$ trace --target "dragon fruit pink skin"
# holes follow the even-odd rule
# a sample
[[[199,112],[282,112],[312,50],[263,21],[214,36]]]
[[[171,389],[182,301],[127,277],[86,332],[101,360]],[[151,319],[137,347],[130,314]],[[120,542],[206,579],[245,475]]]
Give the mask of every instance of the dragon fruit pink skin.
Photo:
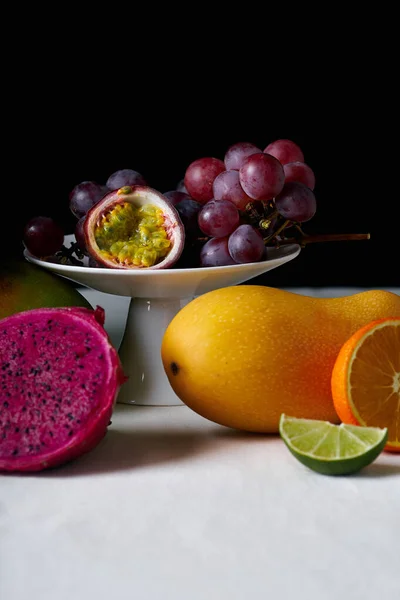
[[[61,465],[74,459],[94,448],[106,434],[119,389],[126,379],[116,350],[111,343],[104,327],[104,310],[98,306],[93,310],[82,308],[40,308],[18,313],[0,320],[0,472],[38,471]]]

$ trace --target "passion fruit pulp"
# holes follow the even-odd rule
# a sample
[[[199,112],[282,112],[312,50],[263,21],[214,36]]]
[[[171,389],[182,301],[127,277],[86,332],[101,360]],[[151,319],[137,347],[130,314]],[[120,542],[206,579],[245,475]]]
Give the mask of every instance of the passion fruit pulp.
[[[84,234],[87,251],[94,260],[101,265],[109,268],[126,269],[163,269],[171,267],[179,258],[183,250],[185,239],[185,229],[178,212],[159,191],[147,186],[124,186],[107,194],[88,211],[84,225]]]

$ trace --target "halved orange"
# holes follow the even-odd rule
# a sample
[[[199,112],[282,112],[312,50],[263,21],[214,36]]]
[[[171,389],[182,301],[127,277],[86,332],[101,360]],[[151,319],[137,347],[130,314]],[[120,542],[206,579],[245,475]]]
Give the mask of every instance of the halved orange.
[[[343,423],[388,429],[388,438],[384,450],[400,453],[400,316],[376,320],[369,323],[354,333],[342,347],[336,359],[332,373],[331,383],[333,402],[339,418]]]

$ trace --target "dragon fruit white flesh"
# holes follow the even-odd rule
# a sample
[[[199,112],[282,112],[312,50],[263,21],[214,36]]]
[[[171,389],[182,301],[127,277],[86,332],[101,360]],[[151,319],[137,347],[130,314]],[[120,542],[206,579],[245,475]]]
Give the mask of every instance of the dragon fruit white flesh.
[[[104,327],[105,314],[103,308],[98,306],[93,310],[85,308],[37,308],[18,313],[0,320],[0,472],[38,471],[63,464],[93,449],[105,436],[120,387],[126,379],[116,350],[111,343]]]

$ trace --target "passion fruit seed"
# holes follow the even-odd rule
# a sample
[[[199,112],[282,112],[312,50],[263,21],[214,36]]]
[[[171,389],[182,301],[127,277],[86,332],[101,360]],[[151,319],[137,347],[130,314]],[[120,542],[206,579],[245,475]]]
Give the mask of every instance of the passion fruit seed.
[[[164,215],[162,210],[154,205],[148,203],[138,208],[130,202],[120,202],[112,205],[110,209],[102,213],[96,224],[94,232],[95,239],[102,256],[120,264],[149,267],[159,262],[168,254],[171,248],[171,242],[164,227]]]

